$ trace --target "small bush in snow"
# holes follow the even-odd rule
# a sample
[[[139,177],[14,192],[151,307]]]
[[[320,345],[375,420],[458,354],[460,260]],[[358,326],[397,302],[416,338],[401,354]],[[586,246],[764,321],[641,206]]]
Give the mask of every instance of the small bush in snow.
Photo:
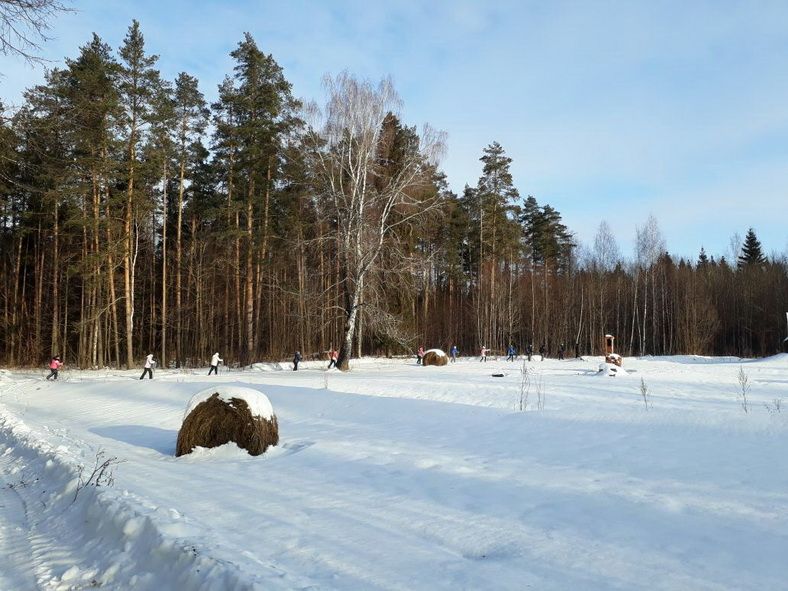
[[[776,414],[781,413],[781,399],[777,398],[772,401],[773,404],[765,403],[765,407],[770,414]]]
[[[526,411],[530,389],[530,382],[529,371],[526,359],[523,359],[521,369],[521,378],[519,388],[519,411],[522,412]]]
[[[107,457],[105,451],[99,450],[96,454],[94,466],[90,474],[85,477],[85,465],[80,465],[78,469],[78,483],[75,492],[74,498],[72,502],[76,500],[80,491],[89,486],[112,486],[114,483],[114,470],[116,466],[124,462],[124,460],[119,460],[116,456]]]
[[[537,410],[543,411],[545,407],[546,395],[544,384],[543,377],[541,373],[537,373],[535,383],[535,389],[537,397]]]
[[[737,394],[740,403],[745,413],[749,412],[748,394],[751,387],[748,374],[744,370],[742,365],[740,368],[737,377],[739,388]]]
[[[644,403],[646,410],[648,410],[650,405],[649,390],[643,378],[641,376],[640,390]]]

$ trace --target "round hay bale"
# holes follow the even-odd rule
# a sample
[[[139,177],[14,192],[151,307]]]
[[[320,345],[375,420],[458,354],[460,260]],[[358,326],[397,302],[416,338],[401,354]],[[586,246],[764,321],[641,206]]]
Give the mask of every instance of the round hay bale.
[[[448,361],[448,356],[442,350],[438,349],[431,349],[426,351],[422,360],[422,365],[425,366],[432,365],[439,366],[443,366],[447,365]]]
[[[250,388],[230,387],[215,387],[200,392],[191,398],[184,415],[184,420],[177,437],[176,456],[188,454],[196,447],[212,448],[233,442],[254,457],[265,452],[268,447],[277,445],[279,440],[278,423],[269,400],[264,394]]]

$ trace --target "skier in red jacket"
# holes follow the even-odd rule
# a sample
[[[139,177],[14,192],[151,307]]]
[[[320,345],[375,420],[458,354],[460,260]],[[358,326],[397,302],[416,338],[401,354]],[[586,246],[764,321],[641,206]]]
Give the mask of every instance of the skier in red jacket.
[[[58,378],[58,370],[62,367],[63,363],[61,362],[60,357],[56,355],[51,360],[49,365],[50,373],[46,378],[48,381],[51,377],[55,380],[59,379]]]

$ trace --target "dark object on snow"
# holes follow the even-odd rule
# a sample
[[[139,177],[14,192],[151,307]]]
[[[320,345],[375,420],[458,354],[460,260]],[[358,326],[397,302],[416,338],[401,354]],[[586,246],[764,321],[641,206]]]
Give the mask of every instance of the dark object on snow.
[[[444,355],[440,355],[434,351],[427,351],[422,359],[422,365],[425,366],[431,365],[438,366],[443,366],[447,365],[448,361],[448,357]]]
[[[505,374],[501,373],[497,373],[495,374],[491,374],[493,378],[494,377],[505,377]]]
[[[268,447],[277,445],[279,440],[278,425],[275,414],[270,420],[260,417],[253,417],[246,401],[239,398],[231,398],[229,402],[221,399],[217,393],[195,407],[185,419],[177,437],[176,456],[188,454],[197,446],[209,448],[217,447],[232,441],[249,452],[253,457],[262,454]]]

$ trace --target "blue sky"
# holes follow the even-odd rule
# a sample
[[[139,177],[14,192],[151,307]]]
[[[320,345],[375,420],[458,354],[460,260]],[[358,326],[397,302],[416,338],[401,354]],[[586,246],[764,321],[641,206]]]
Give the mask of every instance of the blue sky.
[[[428,123],[448,133],[448,151],[442,165],[455,192],[478,181],[482,148],[496,140],[514,160],[512,170],[519,192],[556,207],[583,244],[591,244],[601,220],[609,222],[625,255],[631,254],[635,231],[652,212],[657,218],[671,252],[695,258],[702,244],[710,254],[728,254],[730,236],[754,226],[767,252],[788,250],[788,3],[781,1],[606,2],[425,0],[379,2],[354,0],[126,1],[74,0],[76,11],[53,22],[54,39],[45,46],[44,55],[58,65],[64,57],[74,57],[93,31],[117,49],[133,17],[139,19],[149,51],[160,55],[159,68],[172,80],[181,70],[197,76],[207,97],[216,97],[216,86],[233,67],[229,54],[247,30],[283,67],[299,98],[321,101],[321,76],[345,70],[374,80],[390,74],[404,101],[403,119],[410,124]],[[23,88],[42,81],[42,69],[0,56],[0,99],[19,105]]]

